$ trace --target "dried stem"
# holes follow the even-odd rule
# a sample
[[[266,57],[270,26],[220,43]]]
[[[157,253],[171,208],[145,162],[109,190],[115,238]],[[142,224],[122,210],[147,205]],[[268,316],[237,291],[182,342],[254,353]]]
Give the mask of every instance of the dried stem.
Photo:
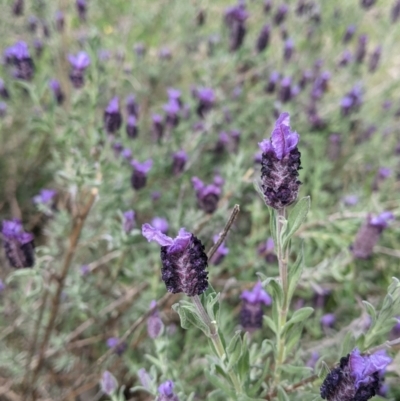
[[[45,352],[57,317],[60,304],[61,295],[69,268],[75,253],[81,232],[87,217],[93,205],[97,195],[97,189],[93,188],[90,193],[88,201],[83,210],[74,217],[73,226],[70,236],[70,244],[59,276],[57,279],[57,288],[56,293],[52,301],[50,316],[48,323],[46,327],[44,336],[39,353],[38,361],[33,373],[31,383],[31,390],[33,393],[33,384],[35,383],[43,364]]]

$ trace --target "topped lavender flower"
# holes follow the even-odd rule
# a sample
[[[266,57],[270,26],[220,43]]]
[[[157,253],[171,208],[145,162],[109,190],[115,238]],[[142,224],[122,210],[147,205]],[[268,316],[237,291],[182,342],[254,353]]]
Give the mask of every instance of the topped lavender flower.
[[[75,88],[79,88],[83,87],[84,83],[84,72],[91,62],[88,53],[81,51],[75,55],[69,55],[68,60],[70,63],[72,69],[69,76],[72,83]]]
[[[382,377],[388,364],[393,360],[388,357],[385,350],[380,350],[370,355],[361,354],[356,347],[352,352],[345,357],[341,357],[340,365],[331,371],[325,379],[321,387],[321,397],[330,401],[366,401],[378,393],[382,383]]]
[[[276,209],[281,209],[293,203],[297,198],[299,186],[301,183],[298,179],[298,171],[301,167],[300,157],[301,155],[297,148],[299,136],[296,132],[292,132],[290,128],[290,118],[288,113],[282,113],[276,122],[270,139],[266,139],[259,143],[259,146],[262,151],[262,162],[261,177],[262,181],[261,186],[266,204]]]
[[[31,267],[34,265],[34,254],[33,235],[24,231],[22,225],[21,221],[17,219],[9,220],[3,221],[2,230],[2,237],[6,255],[8,260],[12,267],[18,268]]]
[[[30,81],[33,77],[34,71],[34,64],[32,59],[30,55],[28,45],[22,41],[17,41],[14,45],[7,48],[4,52],[4,56],[6,63],[11,64],[15,67],[14,76],[19,79],[26,80]]]
[[[158,388],[159,394],[156,400],[157,401],[179,401],[179,399],[176,394],[173,393],[174,384],[171,380],[167,380],[167,381],[161,384]]]
[[[207,185],[202,182],[198,177],[192,177],[191,181],[196,194],[197,199],[199,207],[207,213],[213,213],[217,208],[218,204],[222,191],[220,185],[216,185],[215,183]]]
[[[107,133],[110,134],[117,132],[120,128],[122,123],[122,116],[120,110],[119,101],[119,97],[113,97],[110,101],[104,111],[103,118],[104,123],[104,127]]]
[[[183,292],[189,296],[199,295],[205,291],[208,287],[208,274],[206,270],[208,259],[204,251],[204,247],[198,238],[183,228],[180,229],[177,237],[173,239],[164,234],[149,224],[142,225],[142,234],[149,242],[154,241],[161,245],[162,279],[166,285],[168,291],[172,293],[178,293]]]
[[[52,189],[42,189],[39,194],[34,197],[32,199],[35,204],[50,204],[53,199],[57,194],[57,191],[56,191]]]
[[[142,163],[136,160],[131,160],[131,164],[134,169],[131,178],[131,183],[133,188],[137,190],[141,189],[141,188],[145,187],[147,180],[147,175],[150,170],[151,170],[153,163],[152,159],[149,159]]]

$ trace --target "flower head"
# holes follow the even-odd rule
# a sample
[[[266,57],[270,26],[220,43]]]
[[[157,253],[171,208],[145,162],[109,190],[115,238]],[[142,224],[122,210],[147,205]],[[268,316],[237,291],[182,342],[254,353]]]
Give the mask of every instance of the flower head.
[[[136,160],[131,160],[131,164],[134,169],[131,178],[131,183],[133,188],[137,190],[141,189],[141,188],[145,187],[147,180],[147,175],[150,170],[151,170],[153,163],[152,159],[148,159],[148,160],[142,163]]]
[[[156,400],[157,401],[179,401],[178,397],[173,393],[174,383],[170,380],[168,380],[160,385],[158,388],[159,394]]]
[[[297,178],[300,167],[300,153],[297,148],[299,136],[296,132],[292,132],[290,128],[290,118],[288,113],[282,113],[276,122],[270,139],[266,139],[259,143],[259,146],[262,151],[262,165],[261,176],[262,182],[261,186],[264,196],[266,204],[276,209],[280,209],[291,204],[296,200],[300,183]]]
[[[379,391],[381,384],[383,375],[387,366],[392,360],[387,355],[385,350],[380,350],[370,355],[361,354],[356,347],[352,352],[345,357],[341,358],[339,366],[335,368],[328,374],[323,383],[320,390],[322,398],[331,401],[366,401],[374,396]]]
[[[2,230],[3,244],[7,258],[12,267],[18,268],[31,267],[34,265],[34,254],[33,235],[24,231],[20,220],[16,219],[12,220],[7,220],[3,221]]]
[[[103,117],[104,121],[104,128],[108,134],[112,134],[116,132],[120,129],[122,122],[122,117],[119,106],[119,97],[114,97],[109,103],[105,109]]]
[[[33,202],[36,204],[50,204],[56,195],[57,193],[57,191],[50,189],[42,189],[39,194],[34,197],[33,198]]]
[[[208,259],[204,251],[204,247],[198,238],[183,228],[180,229],[177,237],[173,239],[169,237],[153,227],[149,224],[144,224],[142,228],[142,234],[149,242],[154,241],[161,245],[162,278],[166,285],[168,292],[177,293],[183,292],[189,296],[199,295],[207,289],[208,284],[207,278],[208,274],[206,270]]]
[[[215,184],[215,183],[207,185],[202,182],[198,177],[192,177],[191,181],[196,194],[197,199],[199,207],[207,213],[213,213],[217,208],[220,197],[222,192],[221,187]]]
[[[251,291],[246,290],[242,292],[241,296],[242,302],[242,308],[240,314],[240,318],[241,324],[246,330],[251,331],[262,327],[263,305],[268,306],[272,304],[272,300],[268,293],[263,289],[261,282],[258,282]]]
[[[168,222],[165,218],[159,217],[154,217],[151,222],[152,226],[156,229],[160,231],[164,234],[167,234],[168,232],[169,226]]]
[[[195,90],[195,94],[198,99],[199,102],[197,108],[197,113],[200,117],[204,117],[207,112],[212,108],[215,102],[215,93],[213,89],[212,88],[202,87],[203,88],[198,88]]]
[[[173,163],[172,167],[173,173],[174,175],[178,175],[184,171],[185,166],[188,159],[188,157],[187,153],[183,150],[180,150],[172,154]]]
[[[106,344],[108,348],[113,349],[116,355],[120,356],[124,353],[127,348],[127,343],[125,342],[121,342],[121,340],[117,337],[111,337],[107,339]]]
[[[24,41],[19,41],[13,45],[5,49],[4,55],[6,63],[11,64],[15,67],[14,76],[18,79],[30,81],[33,77],[34,71],[34,64],[32,59],[30,55],[28,46]]]
[[[62,104],[64,100],[64,94],[61,88],[60,82],[59,81],[55,79],[51,79],[49,82],[49,87],[53,93],[54,97],[58,104]]]
[[[129,115],[127,120],[126,127],[126,132],[128,137],[134,139],[132,138],[136,138],[138,134],[137,119],[135,116],[136,115]]]
[[[73,68],[79,70],[85,70],[90,64],[91,63],[89,55],[85,52],[84,51],[80,51],[75,55],[70,55],[68,56],[68,60]]]
[[[352,252],[354,257],[358,259],[367,259],[372,255],[374,247],[378,241],[382,232],[387,227],[389,223],[394,217],[391,212],[384,212],[377,216],[368,216],[366,222],[361,226],[351,247]]]
[[[135,223],[135,213],[133,210],[129,210],[123,213],[123,228],[125,232],[126,233],[130,233],[134,227]]]
[[[118,386],[117,380],[116,379],[109,371],[105,371],[103,374],[100,382],[101,388],[103,392],[104,393],[108,395],[112,395],[116,390]]]

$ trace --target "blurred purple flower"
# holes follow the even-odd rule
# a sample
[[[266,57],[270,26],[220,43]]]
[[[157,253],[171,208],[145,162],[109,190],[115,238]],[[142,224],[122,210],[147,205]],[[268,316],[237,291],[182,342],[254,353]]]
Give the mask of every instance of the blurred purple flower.
[[[258,53],[264,51],[267,47],[269,43],[270,37],[271,28],[269,24],[265,24],[267,25],[264,25],[257,39],[256,45],[256,49]]]
[[[294,43],[293,39],[289,38],[284,42],[284,50],[283,57],[286,62],[288,62],[291,60],[294,50]]]
[[[266,262],[270,264],[275,263],[277,263],[277,257],[275,251],[274,241],[272,237],[269,237],[267,240],[258,246],[257,251],[259,255],[264,257]]]
[[[0,102],[0,118],[6,117],[5,116],[7,112],[7,104],[4,102]]]
[[[127,148],[123,148],[123,149],[120,153],[121,157],[128,161],[129,162],[131,162],[132,158],[132,153],[131,149]]]
[[[131,160],[131,164],[134,169],[131,178],[131,183],[133,188],[137,190],[141,189],[146,186],[148,172],[150,171],[153,165],[153,163],[152,159],[149,159],[142,163],[136,160]]]
[[[113,134],[119,130],[122,124],[122,115],[120,111],[119,104],[119,97],[113,97],[105,109],[103,115],[104,127],[105,131],[109,134]]]
[[[366,35],[360,35],[358,40],[358,44],[355,53],[355,61],[358,63],[362,63],[365,57],[366,53],[366,47],[368,40],[368,36]]]
[[[183,150],[180,150],[172,154],[173,163],[172,166],[173,173],[174,175],[178,175],[182,173],[183,172],[188,159],[187,153]]]
[[[55,14],[55,22],[56,28],[58,32],[62,32],[64,28],[65,24],[65,19],[64,14],[62,11],[58,10]]]
[[[343,43],[348,43],[353,37],[356,31],[356,26],[354,25],[349,25],[347,28],[343,37]]]
[[[310,357],[306,363],[305,366],[309,367],[313,369],[314,369],[316,364],[320,357],[319,353],[315,351],[313,351],[310,356]]]
[[[338,65],[342,67],[347,65],[351,62],[353,57],[351,52],[347,49],[345,49],[342,54],[340,59],[339,60]]]
[[[71,71],[69,76],[72,83],[74,87],[78,89],[83,87],[84,83],[84,73],[87,68],[91,63],[89,55],[85,51],[81,51],[75,55],[69,55],[68,60],[71,65]]]
[[[220,187],[214,184],[205,185],[198,177],[192,177],[191,181],[194,189],[195,190],[198,203],[198,206],[207,213],[213,213],[217,209],[219,200],[222,192]]]
[[[143,368],[142,368],[138,370],[137,375],[139,379],[141,386],[145,388],[146,390],[150,391],[150,390],[152,379],[148,372]]]
[[[49,82],[49,87],[53,93],[53,95],[57,103],[60,105],[64,102],[64,98],[65,98],[64,94],[61,88],[60,82],[59,81],[55,79],[51,79]]]
[[[393,6],[391,10],[391,22],[393,23],[397,22],[400,16],[400,0],[397,0],[393,5]]]
[[[9,47],[4,51],[4,55],[6,63],[14,66],[15,70],[13,74],[17,79],[25,80],[29,81],[33,78],[34,70],[34,64],[29,52],[28,45],[22,41],[20,41]]]
[[[154,140],[156,141],[160,141],[163,136],[164,130],[163,120],[162,116],[157,114],[153,114],[152,117],[152,135]]]
[[[102,392],[106,394],[107,395],[112,395],[116,390],[118,386],[117,380],[115,378],[109,371],[105,371],[102,375],[102,377],[100,383],[101,388]]]
[[[381,46],[377,46],[374,50],[370,57],[369,64],[369,72],[373,73],[377,69],[381,56],[382,51],[382,47]]]
[[[86,0],[76,0],[76,7],[78,14],[79,17],[82,22],[86,21],[87,15],[87,4]]]
[[[248,16],[244,2],[239,2],[237,5],[229,7],[225,10],[225,16],[224,20],[229,29],[230,33],[229,38],[229,47],[230,51],[235,51],[239,49],[242,45],[246,34],[246,29],[245,22]]]
[[[278,82],[280,78],[280,74],[276,71],[272,71],[269,77],[269,80],[265,88],[265,91],[268,93],[272,93],[275,91],[276,85]]]
[[[210,264],[217,265],[218,265],[222,262],[225,257],[229,252],[229,248],[225,247],[225,242],[222,242],[221,244],[213,255],[210,260]],[[219,240],[219,235],[215,235],[213,238],[214,244]]]
[[[49,205],[53,200],[57,193],[57,191],[50,189],[42,189],[39,194],[34,197],[33,198],[33,202],[36,204],[40,204]]]
[[[242,306],[240,314],[240,321],[243,328],[248,331],[253,331],[262,327],[263,305],[269,306],[272,304],[272,300],[268,293],[263,289],[261,282],[257,282],[251,291],[246,290],[242,292],[241,296],[242,302]]]
[[[24,9],[24,0],[15,0],[13,5],[12,7],[12,11],[15,16],[18,16],[23,15]]]
[[[195,94],[198,100],[197,113],[200,117],[204,117],[207,112],[214,106],[215,100],[215,94],[213,89],[204,87],[202,88],[197,88],[195,92]]]
[[[133,210],[129,210],[123,213],[123,229],[127,234],[130,233],[133,229],[135,225],[135,213]]]
[[[289,102],[292,98],[292,86],[291,88],[292,81],[290,77],[283,77],[281,81],[280,82],[280,87],[278,96],[280,101],[283,103]]]
[[[134,94],[131,94],[127,96],[126,101],[125,100],[127,114],[130,116],[135,116],[137,119],[139,116],[139,106],[136,101],[136,98]]]
[[[107,347],[114,350],[115,354],[116,354],[119,356],[121,356],[126,350],[128,345],[127,344],[125,341],[121,342],[121,340],[117,337],[111,337],[107,339],[106,343]]]
[[[367,220],[360,228],[355,238],[354,242],[350,248],[354,257],[358,259],[366,259],[370,257],[373,252],[373,248],[379,240],[381,234],[388,225],[391,220],[395,218],[391,212],[384,212],[379,215],[374,217],[368,216]]]
[[[150,305],[151,314],[149,316],[147,320],[147,332],[149,336],[151,339],[155,339],[159,337],[162,333],[164,329],[164,325],[159,315],[159,313],[157,307],[157,302],[153,300]]]
[[[320,389],[321,397],[330,401],[334,401],[338,400],[343,401],[366,401],[377,393],[381,385],[381,377],[384,373],[387,366],[393,360],[387,355],[385,350],[381,350],[369,355],[365,355],[361,354],[357,347],[352,352],[345,357],[341,357],[340,365],[330,371],[326,377]]]
[[[359,201],[359,197],[356,195],[347,195],[342,198],[343,203],[348,206],[355,206]]]
[[[133,115],[129,115],[127,119],[126,128],[126,132],[128,137],[132,139],[136,138],[138,134],[137,120],[135,116]]]
[[[336,318],[334,314],[333,313],[329,313],[324,315],[323,315],[320,320],[321,325],[326,328],[332,328],[334,325],[336,321]]]
[[[157,230],[164,234],[167,234],[169,229],[169,225],[167,220],[164,218],[158,217],[154,217],[151,222],[151,225]]]
[[[179,115],[180,107],[179,103],[175,100],[173,99],[169,99],[168,103],[166,103],[163,107],[163,108],[166,113],[166,123],[168,126],[175,127],[179,124]]]
[[[273,20],[276,25],[280,25],[286,18],[289,9],[288,5],[284,4],[283,4],[279,6]]]
[[[170,380],[168,380],[160,385],[158,388],[159,394],[156,400],[157,401],[179,401],[179,398],[173,393],[174,383]]]
[[[24,231],[22,225],[21,221],[17,219],[11,220],[4,220],[2,226],[2,232],[3,244],[6,256],[11,266],[17,268],[33,267],[34,263],[34,252],[33,235]]]
[[[10,98],[9,93],[5,85],[4,80],[0,78],[0,95],[2,98],[6,100]]]

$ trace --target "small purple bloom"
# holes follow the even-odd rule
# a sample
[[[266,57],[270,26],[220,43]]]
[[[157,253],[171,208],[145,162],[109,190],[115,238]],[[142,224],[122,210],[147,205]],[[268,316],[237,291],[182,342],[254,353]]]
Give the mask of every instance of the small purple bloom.
[[[313,369],[314,369],[316,364],[320,357],[319,353],[315,351],[313,351],[310,356],[310,357],[306,363],[305,366],[309,367]]]
[[[264,25],[257,39],[256,45],[256,49],[258,53],[260,53],[266,49],[269,43],[270,37],[271,28],[269,24],[265,24],[267,25]]]
[[[174,383],[170,380],[168,380],[160,385],[158,388],[159,394],[156,400],[157,401],[179,401],[179,398],[173,393]]]
[[[14,15],[17,16],[23,15],[24,7],[24,0],[15,0],[14,4],[13,5],[12,10]]]
[[[172,167],[173,173],[174,175],[178,175],[182,173],[183,172],[188,159],[187,153],[183,150],[180,150],[172,154],[173,163]]]
[[[280,80],[279,100],[283,103],[289,102],[291,100],[292,96],[292,89],[291,87],[292,81],[290,77],[283,77],[281,81]]]
[[[229,150],[227,149],[230,142],[230,138],[227,132],[223,131],[221,133],[220,131],[218,138],[214,151],[218,154],[222,154],[223,152]]]
[[[222,242],[210,260],[210,264],[217,265],[218,265],[222,262],[225,257],[229,252],[229,248],[225,247],[225,242]],[[215,235],[213,238],[214,244],[215,242],[216,244],[219,239],[219,235]]]
[[[108,348],[113,349],[116,355],[120,356],[126,351],[127,347],[127,343],[125,342],[121,342],[121,340],[117,337],[111,337],[107,339],[106,343]]]
[[[132,153],[131,149],[127,148],[123,148],[123,149],[120,153],[122,158],[123,158],[128,161],[131,162],[132,158]]]
[[[206,270],[208,259],[204,251],[204,247],[198,238],[183,228],[180,229],[177,237],[172,239],[153,227],[149,224],[144,224],[142,228],[142,234],[149,242],[154,241],[161,245],[162,277],[168,292],[177,293],[183,292],[189,296],[200,295],[207,289],[208,285],[207,279],[208,275]]]
[[[220,187],[214,184],[206,185],[197,177],[192,177],[191,181],[194,189],[195,190],[198,203],[198,206],[207,213],[213,213],[217,208],[220,197],[222,192]]]
[[[180,107],[181,105],[182,107],[181,92],[181,91],[177,89],[173,88],[168,88],[167,91],[168,96],[169,100],[172,100],[178,103]]]
[[[161,60],[171,60],[172,56],[171,50],[168,48],[164,46],[159,50],[158,55]]]
[[[62,11],[58,10],[55,15],[55,20],[56,28],[58,32],[62,32],[64,28],[65,24],[65,19],[64,15]]]
[[[400,16],[400,0],[397,0],[394,4],[391,10],[391,22],[393,23],[397,22]]]
[[[152,117],[152,135],[155,141],[160,141],[163,136],[164,130],[163,120],[162,116],[157,114],[153,114]]]
[[[242,308],[240,314],[240,319],[242,327],[248,331],[253,331],[262,327],[263,305],[269,306],[272,304],[272,300],[268,293],[263,289],[261,282],[257,282],[251,291],[246,290],[242,292],[241,297],[242,301]]]
[[[166,103],[163,107],[163,108],[166,113],[166,124],[172,127],[176,127],[179,123],[179,118],[180,106],[178,102],[174,99],[169,99],[168,103]]]
[[[268,93],[273,93],[280,78],[280,74],[276,71],[272,71],[269,77],[269,80],[265,88],[265,91]]]
[[[131,177],[131,181],[132,187],[136,190],[142,189],[146,185],[147,181],[147,175],[150,170],[151,170],[153,163],[152,159],[148,159],[148,160],[142,163],[136,160],[131,160],[131,164],[134,169]]]
[[[157,307],[157,303],[156,301],[152,301],[150,305],[151,315],[148,317],[147,322],[147,332],[150,338],[155,339],[159,337],[162,333],[164,328],[164,325],[159,315],[159,313]]]
[[[135,116],[137,119],[139,116],[139,105],[137,104],[135,95],[131,94],[127,96],[126,101],[126,110],[128,115],[131,116]]]
[[[341,357],[340,365],[332,370],[325,379],[320,389],[321,397],[330,401],[366,401],[374,396],[380,389],[382,382],[382,377],[388,364],[393,360],[388,357],[385,350],[380,350],[370,355],[362,355],[356,347],[352,352],[345,357]]]
[[[123,228],[126,234],[130,233],[133,229],[135,225],[135,213],[133,210],[129,210],[123,213],[123,215],[124,220],[123,221]]]
[[[366,35],[360,35],[358,40],[358,44],[355,53],[355,61],[358,63],[362,63],[365,57],[366,53],[366,47],[368,40],[368,36]]]
[[[343,43],[347,43],[351,40],[354,35],[356,31],[356,26],[354,25],[349,25],[347,28],[345,33],[343,37]]]
[[[86,21],[87,15],[87,4],[86,0],[76,0],[76,7],[78,14],[79,17],[82,22]]]
[[[88,266],[90,265],[82,265],[80,268],[80,272],[82,276],[87,276],[91,271],[90,267]]]
[[[269,237],[266,242],[262,243],[258,248],[258,253],[259,255],[264,257],[266,262],[271,264],[273,263],[277,263],[277,257],[275,251],[274,241],[272,237]]]
[[[142,368],[138,370],[137,375],[142,386],[143,387],[147,390],[149,391],[151,386],[152,379],[148,372],[143,368]]]
[[[102,376],[100,383],[102,392],[106,394],[107,395],[112,395],[116,390],[118,386],[117,380],[115,378],[109,371],[105,371]]]
[[[49,87],[53,93],[55,99],[58,104],[61,105],[64,101],[65,96],[61,88],[60,82],[59,81],[55,79],[51,79],[49,82]]]
[[[33,198],[33,202],[36,204],[42,204],[47,205],[51,203],[52,203],[53,200],[57,193],[57,191],[50,189],[42,189],[38,195],[37,195]]]
[[[381,56],[382,51],[382,47],[381,46],[377,46],[373,52],[370,57],[369,66],[369,72],[375,72],[376,68],[377,69]]]
[[[158,217],[154,217],[151,222],[151,225],[157,230],[164,234],[167,234],[169,229],[169,225],[167,220],[164,218]]]
[[[283,4],[279,6],[277,11],[274,17],[274,22],[276,25],[280,25],[286,18],[286,16],[289,10],[289,7],[285,4]]]
[[[267,205],[276,209],[280,209],[293,203],[297,198],[299,187],[301,183],[298,179],[298,172],[301,163],[300,159],[301,155],[297,147],[299,139],[297,132],[292,132],[290,128],[290,117],[288,113],[282,113],[276,122],[270,139],[266,139],[258,144],[263,153],[262,158],[261,178],[262,182],[261,187],[264,194],[264,198]]]
[[[89,55],[86,52],[82,51],[74,55],[69,55],[68,60],[71,65],[71,71],[69,76],[72,83],[74,87],[78,89],[83,87],[84,83],[84,72],[91,63]]]
[[[323,315],[320,320],[321,325],[326,328],[332,328],[334,325],[336,321],[336,317],[333,313],[330,313]]]
[[[235,51],[239,49],[242,45],[246,34],[246,29],[245,22],[248,17],[244,2],[241,2],[236,5],[230,7],[225,10],[225,22],[228,27],[230,32],[229,39],[229,47],[230,51]]]
[[[199,102],[197,108],[197,113],[200,117],[204,117],[207,112],[214,106],[215,100],[215,94],[213,89],[204,87],[202,88],[198,88],[195,93],[197,98]]]
[[[368,9],[373,6],[376,2],[376,0],[361,0],[361,6],[366,9]]]
[[[286,40],[284,44],[284,59],[287,63],[291,59],[294,51],[294,41],[290,38]]]
[[[379,240],[380,236],[383,231],[388,225],[390,220],[394,219],[393,213],[389,212],[384,212],[379,215],[374,217],[368,216],[367,221],[361,226],[351,247],[352,252],[354,257],[358,259],[366,259],[370,257],[373,252],[373,248]]]
[[[359,201],[359,197],[356,195],[347,195],[342,198],[343,203],[348,206],[355,206]]]
[[[33,267],[34,263],[34,252],[33,235],[24,231],[20,220],[16,219],[11,220],[3,220],[2,233],[3,243],[6,255],[9,262],[12,267],[17,268]]]
[[[7,104],[4,102],[0,102],[0,118],[2,118],[6,115],[7,111]]]
[[[119,130],[122,124],[122,117],[119,106],[119,97],[114,97],[109,103],[107,107],[105,108],[103,116],[104,124],[105,131],[109,134],[113,134]]]
[[[135,116],[133,115],[129,115],[127,120],[126,127],[126,132],[128,137],[132,139],[136,138],[138,134],[137,120]]]
[[[353,57],[351,52],[347,49],[345,50],[344,50],[339,61],[338,65],[341,66],[345,66],[349,64],[352,60]]]
[[[133,49],[135,53],[138,57],[143,57],[146,53],[146,48],[144,44],[142,43],[139,43],[135,44]]]
[[[4,51],[4,55],[6,63],[14,65],[15,70],[13,75],[18,79],[30,81],[33,77],[34,71],[34,64],[32,59],[30,55],[28,46],[24,41],[20,41],[9,47]]]

